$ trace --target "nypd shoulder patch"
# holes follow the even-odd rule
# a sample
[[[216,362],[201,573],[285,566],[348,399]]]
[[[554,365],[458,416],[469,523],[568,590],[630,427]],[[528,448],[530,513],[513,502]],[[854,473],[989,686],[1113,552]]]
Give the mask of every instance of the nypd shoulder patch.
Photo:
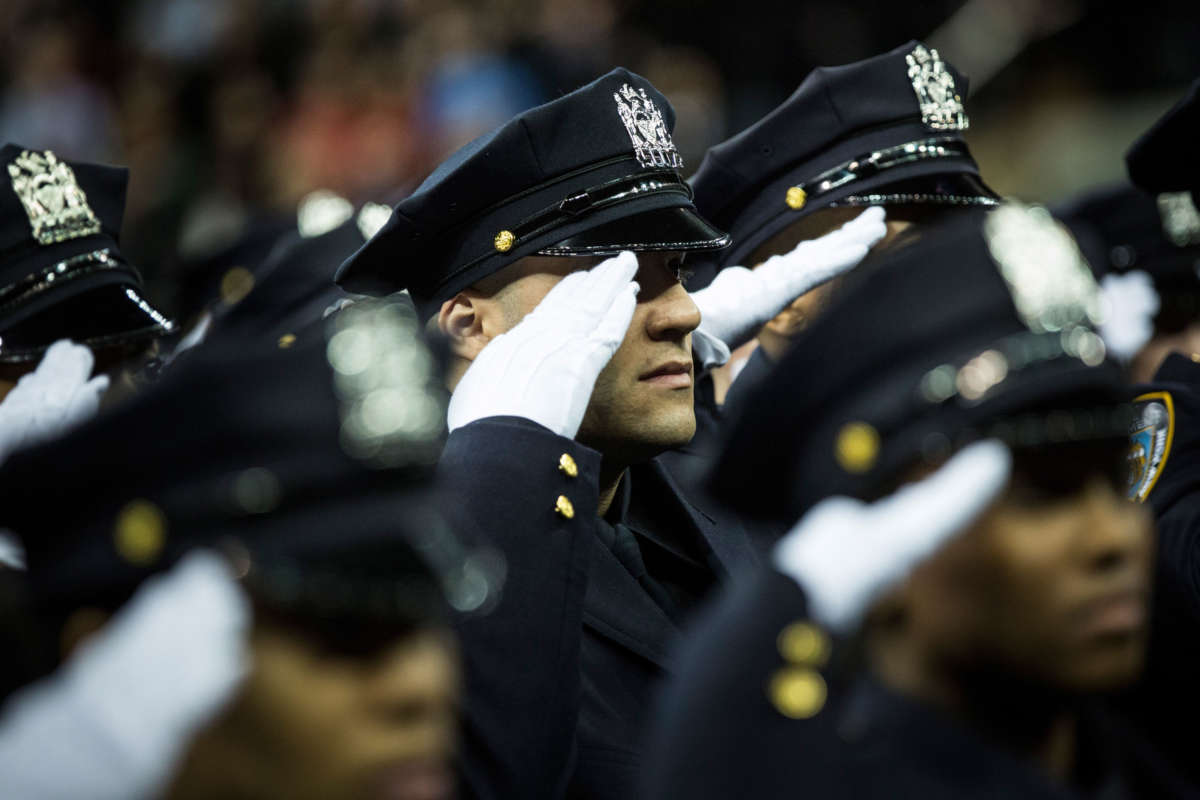
[[[1175,423],[1174,403],[1171,394],[1165,391],[1144,394],[1135,399],[1135,415],[1130,436],[1128,497],[1138,502],[1145,502],[1165,468],[1172,446]]]

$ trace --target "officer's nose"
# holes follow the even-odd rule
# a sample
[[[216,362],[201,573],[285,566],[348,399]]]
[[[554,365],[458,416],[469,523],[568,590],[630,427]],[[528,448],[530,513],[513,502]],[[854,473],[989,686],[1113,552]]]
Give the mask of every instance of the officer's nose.
[[[650,338],[657,340],[681,340],[698,327],[701,320],[700,311],[678,278],[673,264],[677,257],[670,254],[639,254],[639,268],[637,279],[641,286],[638,304],[645,308],[645,326]]]
[[[1103,572],[1142,567],[1149,557],[1153,539],[1153,525],[1145,507],[1132,503],[1117,493],[1107,481],[1096,479],[1086,488],[1084,500],[1088,513],[1087,531],[1083,538],[1085,556],[1089,569]]]

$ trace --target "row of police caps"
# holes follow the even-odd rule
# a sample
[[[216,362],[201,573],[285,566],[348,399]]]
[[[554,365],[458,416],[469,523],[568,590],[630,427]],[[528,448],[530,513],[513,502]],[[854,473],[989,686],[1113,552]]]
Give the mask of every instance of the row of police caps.
[[[1129,432],[1126,382],[1094,331],[1102,315],[1093,272],[1138,268],[1195,293],[1200,222],[1191,199],[1200,182],[1193,141],[1200,124],[1196,88],[1133,147],[1126,159],[1135,184],[1084,197],[1066,214],[1078,240],[1045,210],[1001,202],[983,181],[965,143],[967,80],[934,51],[916,42],[850,66],[816,69],[785,103],[748,129],[712,149],[689,182],[671,137],[675,115],[667,99],[642,77],[619,68],[568,95],[519,115],[446,159],[337,270],[336,282],[355,295],[372,295],[292,336],[263,338],[247,328],[232,346],[199,348],[150,389],[65,438],[13,455],[0,476],[2,521],[25,545],[31,596],[50,617],[83,605],[116,605],[143,579],[197,545],[222,547],[259,596],[322,619],[419,617],[436,608],[478,612],[497,600],[504,562],[483,543],[460,540],[430,477],[445,428],[440,361],[423,334],[430,313],[453,294],[527,255],[602,256],[628,249],[693,251],[701,285],[804,216],[835,206],[925,204],[978,210],[855,274],[833,310],[813,326],[755,394],[712,478],[716,493],[746,513],[789,520],[829,493],[868,494],[918,457],[937,458],[973,436],[1000,436],[1019,448],[1112,439]],[[143,296],[142,279],[118,248],[127,174],[124,169],[64,161],[52,153],[7,144],[0,152],[11,179],[0,198],[0,363],[31,366],[60,337],[127,353],[180,331]],[[320,270],[296,270],[294,281],[321,281]],[[266,328],[273,308],[267,296],[260,304]],[[327,266],[330,250],[312,247]]]

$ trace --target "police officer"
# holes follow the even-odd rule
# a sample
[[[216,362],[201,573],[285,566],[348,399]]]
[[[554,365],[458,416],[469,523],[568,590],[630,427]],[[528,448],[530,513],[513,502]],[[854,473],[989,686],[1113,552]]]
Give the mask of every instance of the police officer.
[[[1194,644],[1200,633],[1200,596],[1196,557],[1199,465],[1193,455],[1200,427],[1200,289],[1200,214],[1195,203],[1200,189],[1200,170],[1193,152],[1195,137],[1200,134],[1200,83],[1196,83],[1186,97],[1132,147],[1126,158],[1134,187],[1095,191],[1071,204],[1070,212],[1082,243],[1091,241],[1115,285],[1127,292],[1140,286],[1151,302],[1141,301],[1143,331],[1132,331],[1131,372],[1139,384],[1135,389],[1137,415],[1131,429],[1129,497],[1151,509],[1158,526],[1154,614],[1146,671],[1142,680],[1120,701],[1121,712],[1135,723],[1200,792],[1200,771],[1177,723],[1200,712],[1200,704],[1191,686],[1198,666]],[[1117,306],[1134,307],[1137,303],[1121,303],[1117,293]]]
[[[691,181],[698,210],[731,233],[732,246],[701,259],[691,285],[741,305],[743,286],[757,275],[778,269],[778,256],[792,251],[799,243],[818,238],[860,215],[864,207],[885,206],[888,232],[876,249],[901,244],[940,219],[996,204],[997,196],[982,180],[962,134],[970,125],[965,109],[967,79],[933,50],[914,40],[887,53],[847,65],[814,69],[785,103],[739,134],[711,148]],[[779,295],[773,316],[762,329],[740,331],[725,337],[731,347],[747,344],[734,361],[748,385],[764,374],[802,328],[815,318],[838,282],[836,274],[800,296]],[[730,367],[713,371],[713,400],[723,403],[732,378]]]
[[[33,150],[9,143],[0,148],[5,183],[0,190],[0,402],[0,462],[13,450],[55,435],[95,413],[110,384],[110,373],[122,377],[156,351],[157,340],[174,332],[174,324],[143,297],[141,274],[122,256],[118,244],[129,172],[123,168],[64,161],[51,151]],[[6,536],[0,533],[0,565],[20,566],[20,552]]]
[[[0,762],[10,796],[326,798],[373,795],[403,798],[450,798],[453,794],[452,756],[456,735],[457,659],[446,623],[451,606],[459,612],[486,609],[498,587],[495,570],[445,528],[428,493],[430,465],[445,426],[440,371],[423,347],[412,310],[391,301],[357,305],[286,349],[269,342],[201,349],[150,391],[62,439],[17,453],[2,473],[3,524],[21,537],[28,554],[28,603],[3,615],[33,625],[32,637],[4,649],[8,669],[19,655],[33,655],[33,676],[74,655],[50,682],[15,699],[0,724]],[[101,626],[100,638],[77,653],[74,645]]]
[[[639,743],[653,686],[669,673],[667,651],[691,610],[717,580],[754,562],[753,549],[737,521],[683,492],[655,457],[694,435],[692,334],[706,323],[679,280],[684,254],[724,247],[729,238],[696,214],[671,134],[674,113],[664,97],[643,78],[619,68],[569,95],[520,115],[454,154],[396,209],[386,226],[339,271],[338,282],[350,292],[388,293],[407,287],[423,319],[446,335],[452,354],[450,428],[441,468],[457,499],[452,512],[459,525],[494,539],[509,559],[508,590],[493,615],[461,627],[466,663],[468,729],[464,775],[472,795],[503,797],[629,797],[642,756]],[[857,263],[879,231],[836,233],[812,260]]]
[[[808,513],[773,551],[773,568],[727,592],[685,649],[650,742],[657,759],[647,775],[647,797],[1025,797],[1168,797],[1178,787],[1092,709],[1095,693],[1133,680],[1142,664],[1152,544],[1148,515],[1124,499],[1120,481],[1124,446],[1123,379],[1094,330],[1098,290],[1071,236],[1043,210],[1005,204],[986,216],[933,232],[860,273],[750,397],[712,480],[715,493],[744,511],[785,519]],[[958,449],[959,455],[925,482],[895,490],[926,474]]]

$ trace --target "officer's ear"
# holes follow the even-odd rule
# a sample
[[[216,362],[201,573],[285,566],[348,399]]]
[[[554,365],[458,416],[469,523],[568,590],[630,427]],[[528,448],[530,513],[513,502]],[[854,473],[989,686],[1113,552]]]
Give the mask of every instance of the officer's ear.
[[[437,316],[437,327],[449,341],[453,355],[468,361],[473,361],[492,338],[485,329],[486,299],[479,293],[468,288],[443,303]]]

